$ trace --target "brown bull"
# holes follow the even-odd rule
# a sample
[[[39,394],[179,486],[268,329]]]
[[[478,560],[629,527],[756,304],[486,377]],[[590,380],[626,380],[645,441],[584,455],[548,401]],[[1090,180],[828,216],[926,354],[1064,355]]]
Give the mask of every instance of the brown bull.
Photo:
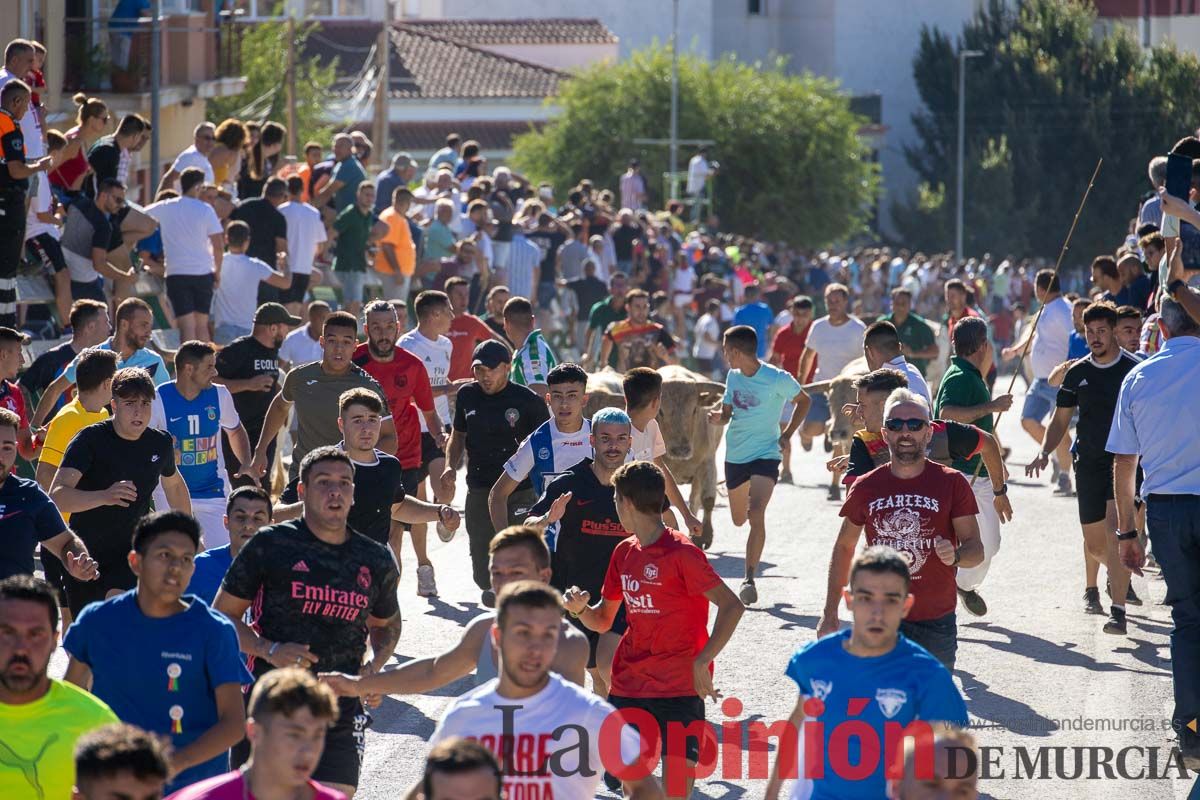
[[[848,454],[855,428],[851,419],[842,413],[843,406],[856,403],[857,395],[853,385],[856,380],[867,372],[865,358],[860,358],[851,362],[833,379],[809,385],[805,387],[810,393],[825,393],[829,400],[831,418],[826,424],[825,435],[832,449],[832,457]],[[838,473],[833,473],[828,492],[829,500],[841,500],[841,492]]]

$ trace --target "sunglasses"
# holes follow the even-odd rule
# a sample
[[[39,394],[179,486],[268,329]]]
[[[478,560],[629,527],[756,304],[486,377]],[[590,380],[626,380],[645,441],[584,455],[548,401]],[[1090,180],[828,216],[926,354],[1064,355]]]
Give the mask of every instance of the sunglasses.
[[[884,421],[884,425],[889,431],[898,432],[906,428],[910,432],[917,432],[922,430],[929,424],[928,420],[917,418],[910,418],[906,419],[896,418],[890,418]]]

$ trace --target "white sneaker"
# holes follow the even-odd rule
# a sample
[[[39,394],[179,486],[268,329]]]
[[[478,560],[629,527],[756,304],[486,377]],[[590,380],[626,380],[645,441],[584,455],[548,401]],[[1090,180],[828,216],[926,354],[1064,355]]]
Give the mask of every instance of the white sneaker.
[[[434,569],[432,565],[419,565],[416,572],[418,585],[417,588],[417,595],[423,597],[429,597],[438,595],[434,573]]]
[[[456,531],[449,530],[439,518],[436,524],[436,532],[442,542],[450,542],[454,537]]]

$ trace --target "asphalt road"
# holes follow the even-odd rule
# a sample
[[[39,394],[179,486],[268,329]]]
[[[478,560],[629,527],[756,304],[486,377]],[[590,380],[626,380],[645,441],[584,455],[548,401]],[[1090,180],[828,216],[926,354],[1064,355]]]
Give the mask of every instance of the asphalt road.
[[[1054,497],[1047,481],[1026,481],[1021,467],[1035,455],[1035,446],[1011,415],[1000,424],[1003,442],[1014,449],[1009,462],[1014,520],[1003,528],[1003,544],[980,591],[990,605],[987,617],[973,618],[960,608],[957,682],[961,684],[980,745],[991,748],[981,790],[993,798],[1135,798],[1161,800],[1187,797],[1196,779],[1169,769],[1171,684],[1168,639],[1170,623],[1162,582],[1154,573],[1133,582],[1146,605],[1129,608],[1129,636],[1104,635],[1103,618],[1082,613],[1082,541],[1073,498]],[[768,536],[759,586],[760,602],[746,613],[727,650],[716,660],[716,687],[726,696],[743,701],[743,718],[768,722],[786,718],[796,699],[795,685],[782,673],[795,647],[812,640],[823,602],[828,558],[838,526],[838,504],[826,500],[825,455],[818,446],[812,453],[795,452],[796,485],[780,485],[767,512]],[[419,778],[428,739],[447,704],[470,686],[465,679],[430,695],[386,698],[376,711],[358,795],[362,800],[394,800]],[[463,624],[479,613],[478,594],[471,580],[465,534],[444,545],[431,534],[431,555],[437,570],[440,598],[417,598],[411,552],[406,552],[400,592],[404,626],[396,661],[435,654],[456,640]],[[723,499],[717,500],[716,537],[709,556],[717,572],[736,589],[741,576],[745,531],[733,528]],[[761,798],[765,780],[723,779],[719,774],[697,782],[696,798]],[[718,724],[730,720],[710,701],[707,719]],[[1106,755],[1113,774],[1107,778],[1103,762]]]

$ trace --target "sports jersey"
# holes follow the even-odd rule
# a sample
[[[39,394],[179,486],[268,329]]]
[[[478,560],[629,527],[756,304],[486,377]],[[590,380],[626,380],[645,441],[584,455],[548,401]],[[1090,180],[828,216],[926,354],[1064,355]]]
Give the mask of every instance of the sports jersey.
[[[420,412],[433,410],[435,406],[429,375],[421,359],[402,346],[395,347],[392,361],[380,361],[372,358],[367,342],[356,347],[352,360],[379,383],[387,398],[397,437],[397,447],[395,455],[406,469],[418,468],[421,463],[421,436],[424,417]],[[449,422],[448,417],[443,417],[443,422]]]
[[[562,433],[552,417],[535,429],[519,446],[517,450],[504,464],[504,471],[511,478],[519,483],[529,477],[535,492],[543,492],[551,481],[593,453],[589,440],[591,429],[590,420],[583,419],[581,429],[573,433]]]
[[[777,367],[760,362],[757,371],[750,377],[736,369],[730,370],[727,377],[723,403],[732,406],[732,417],[726,433],[726,462],[742,464],[762,459],[775,460],[781,459],[779,421],[785,404],[797,396],[801,390],[800,384],[791,374]]]
[[[655,352],[655,345],[662,344],[669,353],[675,349],[675,339],[659,324],[650,320],[639,324],[626,318],[612,323],[603,335],[612,342],[617,371],[627,371],[635,367],[658,367],[662,362]]]
[[[442,335],[435,340],[430,339],[415,328],[398,338],[397,345],[418,358],[424,365],[431,390],[446,386],[451,380],[451,362],[453,347],[450,339]],[[443,394],[434,397],[434,406],[443,424],[450,424],[451,418],[448,394]],[[427,432],[427,425],[423,416],[419,415],[420,432]]]
[[[391,520],[391,507],[402,502],[406,497],[402,481],[403,469],[396,458],[376,449],[374,461],[370,463],[354,461],[354,488],[352,506],[346,523],[350,529],[384,545],[388,545]],[[290,504],[299,502],[298,486],[299,478],[290,481],[279,499],[281,503]]]
[[[636,536],[630,536],[617,545],[608,566],[602,589],[603,599],[624,602],[628,626],[620,641],[613,660],[611,694],[623,697],[640,698],[695,696],[693,661],[709,639],[707,625],[709,601],[704,594],[721,582],[705,555],[685,534],[666,528],[655,542],[643,547]]]
[[[817,766],[804,764],[806,735],[821,736],[825,761],[822,778],[797,780],[791,797],[812,800],[877,800],[885,795],[884,754],[880,753],[876,766],[869,776],[852,780],[832,767],[836,764],[862,764],[862,739],[856,735],[846,736],[842,725],[852,719],[857,724],[864,723],[876,732],[881,745],[885,740],[885,725],[903,729],[915,720],[946,722],[962,728],[968,724],[967,708],[945,667],[920,646],[900,634],[894,648],[885,655],[859,658],[844,649],[853,631],[846,629],[801,646],[790,660],[785,673],[796,683],[802,696],[816,700],[806,704],[806,716],[822,725],[815,735],[803,730],[798,738],[799,775],[816,774]],[[836,747],[844,747],[846,752],[835,752]],[[850,716],[850,708],[858,709]]]
[[[459,697],[449,707],[429,740],[430,747],[455,736],[475,740],[493,752],[506,771],[503,777],[505,797],[517,799],[593,800],[604,768],[601,759],[599,730],[615,709],[606,701],[550,672],[548,684],[533,695],[519,700],[505,697],[498,692],[499,679],[493,679]],[[629,724],[620,729],[620,758],[624,764],[634,764],[641,755],[641,737]],[[572,726],[558,737],[564,726]],[[561,754],[551,762],[550,755]]]
[[[465,313],[454,317],[447,335],[448,340],[452,342],[452,355],[448,375],[450,380],[470,379],[473,375],[472,365],[474,348],[479,343],[492,338],[491,331],[483,321],[475,315]]]
[[[128,367],[139,367],[145,369],[149,374],[156,386],[160,386],[171,379],[164,360],[159,354],[146,348],[141,348],[134,351],[127,359],[121,356],[120,351],[116,350],[118,357],[117,370]],[[74,385],[76,378],[75,370],[79,360],[78,356],[68,365],[64,372],[68,381]],[[112,339],[110,338],[96,347],[103,350],[114,350]]]
[[[547,383],[547,375],[559,362],[546,341],[540,329],[534,329],[514,355],[511,366],[510,379],[519,385],[528,386]]]
[[[234,430],[241,424],[231,393],[224,385],[215,384],[199,392],[191,401],[180,393],[174,380],[159,387],[152,407],[150,427],[170,432],[173,439],[176,463],[193,499],[212,499],[226,497],[227,478],[222,448],[221,429]]]
[[[975,426],[948,420],[934,420],[930,422],[932,433],[931,441],[926,454],[928,459],[947,466],[953,466],[954,462],[969,460],[979,453],[984,444],[983,431]],[[863,430],[855,433],[852,439],[847,472],[842,482],[849,486],[858,478],[869,473],[877,467],[890,462],[890,455],[886,442],[881,435]]]
[[[4,757],[0,759],[0,798],[70,798],[75,781],[74,745],[80,736],[104,725],[117,722],[118,718],[105,703],[75,685],[51,678],[48,693],[33,702],[19,705],[0,704],[0,728]]]
[[[340,397],[345,391],[356,388],[365,388],[374,392],[385,406],[384,421],[391,418],[386,396],[377,382],[357,365],[349,364],[349,372],[338,374],[325,373],[322,362],[316,361],[292,369],[286,376],[281,391],[283,399],[294,404],[297,431],[289,476],[293,478],[299,474],[299,466],[306,454],[317,447],[338,444],[343,438],[338,426]]]
[[[647,422],[645,430],[639,430],[631,424],[631,436],[632,442],[630,454],[631,460],[652,461],[659,457],[666,455],[666,446],[657,419],[652,419]]]
[[[0,478],[0,530],[4,531],[0,539],[0,580],[18,574],[32,575],[34,571],[33,553],[38,543],[54,537],[66,530],[66,526],[55,505],[35,481],[9,474]]]
[[[573,495],[559,523],[552,550],[552,570],[551,585],[563,592],[575,584],[596,596],[600,593],[612,555],[617,546],[631,535],[621,525],[616,511],[613,486],[601,483],[594,473],[591,458],[586,458],[552,481],[529,512],[530,516],[542,516],[561,495],[569,492]]]
[[[27,430],[29,426],[29,420],[24,396],[17,384],[7,380],[0,379],[0,407],[11,411],[19,417],[22,430]]]
[[[1106,451],[1106,447],[1121,385],[1125,377],[1139,362],[1131,353],[1121,350],[1119,356],[1107,364],[1099,364],[1093,355],[1088,355],[1068,369],[1056,398],[1058,408],[1079,408],[1079,417],[1073,449],[1082,460],[1106,462],[1112,460],[1112,455]]]
[[[41,462],[57,467],[61,464],[68,445],[78,432],[88,426],[108,419],[110,415],[106,406],[95,412],[84,409],[77,396],[60,409],[50,422],[46,432],[40,457]]]

